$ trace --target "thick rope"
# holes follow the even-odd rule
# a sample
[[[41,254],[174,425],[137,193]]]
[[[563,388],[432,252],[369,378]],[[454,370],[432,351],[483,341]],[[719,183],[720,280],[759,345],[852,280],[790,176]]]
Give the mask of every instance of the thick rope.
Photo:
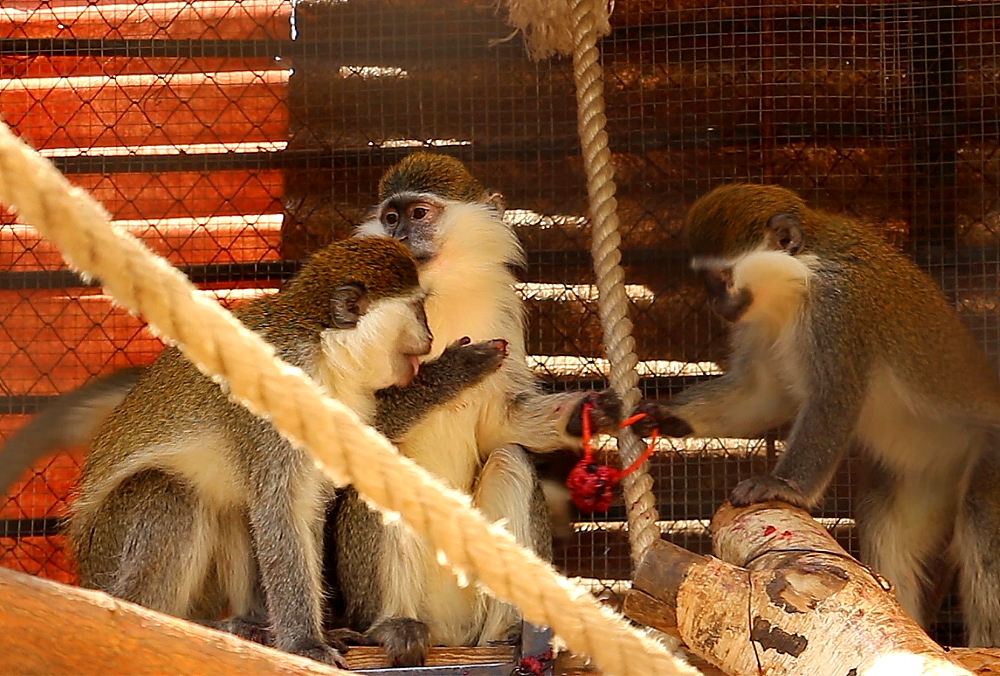
[[[470,507],[470,497],[446,487],[419,466],[399,454],[385,438],[362,424],[346,406],[323,396],[320,389],[302,371],[279,360],[271,347],[217,304],[199,294],[186,277],[128,233],[109,225],[107,212],[83,190],[72,186],[53,165],[16,138],[7,126],[0,123],[0,201],[17,209],[24,221],[58,244],[70,266],[100,279],[106,291],[130,311],[143,314],[153,328],[176,343],[191,361],[209,375],[228,382],[231,395],[272,422],[290,441],[311,450],[320,465],[337,484],[353,483],[361,494],[387,512],[400,515],[462,576],[470,574],[498,598],[516,604],[530,622],[550,627],[574,651],[592,656],[598,667],[607,674],[695,674],[699,673],[598,603],[590,593],[557,574],[552,567],[518,545],[501,525],[488,523],[480,513]]]
[[[622,399],[628,411],[634,410],[641,398],[632,324],[628,317],[628,298],[625,292],[624,273],[621,264],[619,224],[613,166],[606,128],[603,75],[597,43],[603,13],[594,5],[605,0],[574,0],[572,8],[574,44],[573,66],[578,108],[578,121],[590,207],[592,235],[592,254],[599,296],[598,310],[604,337],[604,346],[610,365],[609,383]],[[633,566],[639,565],[654,542],[660,539],[659,518],[652,480],[646,467],[642,466],[623,480],[623,487],[629,527],[629,536]],[[641,442],[629,429],[618,434],[618,446],[624,467],[631,465],[645,451]]]

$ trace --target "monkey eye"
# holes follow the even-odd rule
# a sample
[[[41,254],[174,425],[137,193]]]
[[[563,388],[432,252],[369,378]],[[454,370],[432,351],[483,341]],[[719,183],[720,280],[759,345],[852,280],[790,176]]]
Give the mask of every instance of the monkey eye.
[[[385,225],[392,226],[396,225],[399,221],[399,214],[394,211],[388,211],[383,214],[382,220]]]
[[[411,206],[408,211],[410,220],[416,221],[431,220],[436,216],[437,210],[434,205],[423,203],[416,203]]]

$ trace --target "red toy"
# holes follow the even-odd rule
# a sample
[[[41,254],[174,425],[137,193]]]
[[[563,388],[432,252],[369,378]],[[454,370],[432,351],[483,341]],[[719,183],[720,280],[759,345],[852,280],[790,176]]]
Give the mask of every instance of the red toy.
[[[590,413],[592,408],[591,404],[585,403],[582,416],[584,456],[574,467],[569,474],[566,484],[570,491],[572,500],[578,509],[587,513],[609,510],[613,498],[615,486],[626,476],[632,473],[653,454],[658,437],[657,430],[653,431],[650,442],[645,452],[631,465],[623,470],[594,462],[591,441]],[[638,414],[623,421],[620,427],[624,428],[643,418],[646,414]]]

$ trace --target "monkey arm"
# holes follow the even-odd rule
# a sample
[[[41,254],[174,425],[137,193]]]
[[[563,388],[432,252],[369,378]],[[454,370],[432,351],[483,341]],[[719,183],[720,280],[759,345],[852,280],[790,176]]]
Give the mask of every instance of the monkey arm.
[[[797,407],[787,388],[778,381],[771,360],[771,342],[763,339],[754,332],[752,327],[735,327],[733,337],[734,351],[728,371],[720,377],[688,388],[668,402],[646,402],[636,410],[649,416],[632,427],[639,436],[648,436],[654,427],[662,434],[679,437],[690,435],[702,437],[748,437],[755,436],[789,421],[795,415]]]
[[[397,441],[418,421],[432,409],[451,400],[466,389],[477,384],[500,367],[506,356],[508,347],[507,341],[501,339],[470,344],[466,338],[451,344],[439,358],[422,366],[417,376],[405,387],[394,386],[376,392],[376,409],[374,425],[381,433],[391,440]]]
[[[553,394],[544,394],[532,386],[512,395],[505,413],[506,418],[500,425],[480,424],[481,447],[488,448],[509,443],[518,444],[537,453],[546,453],[568,448],[582,449],[582,415],[584,404],[589,403],[593,406],[591,413],[592,429],[595,433],[612,432],[616,430],[623,414],[621,401],[611,389],[598,392],[573,392]],[[499,439],[483,438],[486,429],[499,430]]]
[[[844,305],[831,298],[823,298],[818,291],[820,301],[813,306],[822,310],[813,312],[808,333],[799,337],[809,396],[800,408],[784,450],[771,476],[755,477],[741,483],[734,489],[731,500],[738,506],[775,499],[784,500],[803,507],[812,507],[818,503],[848,449],[863,406],[867,388],[868,362],[864,356],[872,352],[856,342],[861,340],[859,331],[852,332],[847,330],[852,324],[845,321]]]

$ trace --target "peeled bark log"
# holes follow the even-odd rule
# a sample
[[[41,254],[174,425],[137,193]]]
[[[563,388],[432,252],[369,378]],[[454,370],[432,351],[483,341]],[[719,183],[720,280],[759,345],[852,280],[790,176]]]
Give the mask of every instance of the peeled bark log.
[[[949,658],[898,605],[886,581],[848,555],[819,523],[804,511],[782,503],[772,502],[738,509],[727,503],[717,512],[712,524],[714,552],[724,560],[696,555],[666,542],[658,543],[642,563],[624,605],[627,616],[679,637],[693,652],[732,676],[795,676],[807,673],[814,676],[877,675],[911,676],[972,674]]]

